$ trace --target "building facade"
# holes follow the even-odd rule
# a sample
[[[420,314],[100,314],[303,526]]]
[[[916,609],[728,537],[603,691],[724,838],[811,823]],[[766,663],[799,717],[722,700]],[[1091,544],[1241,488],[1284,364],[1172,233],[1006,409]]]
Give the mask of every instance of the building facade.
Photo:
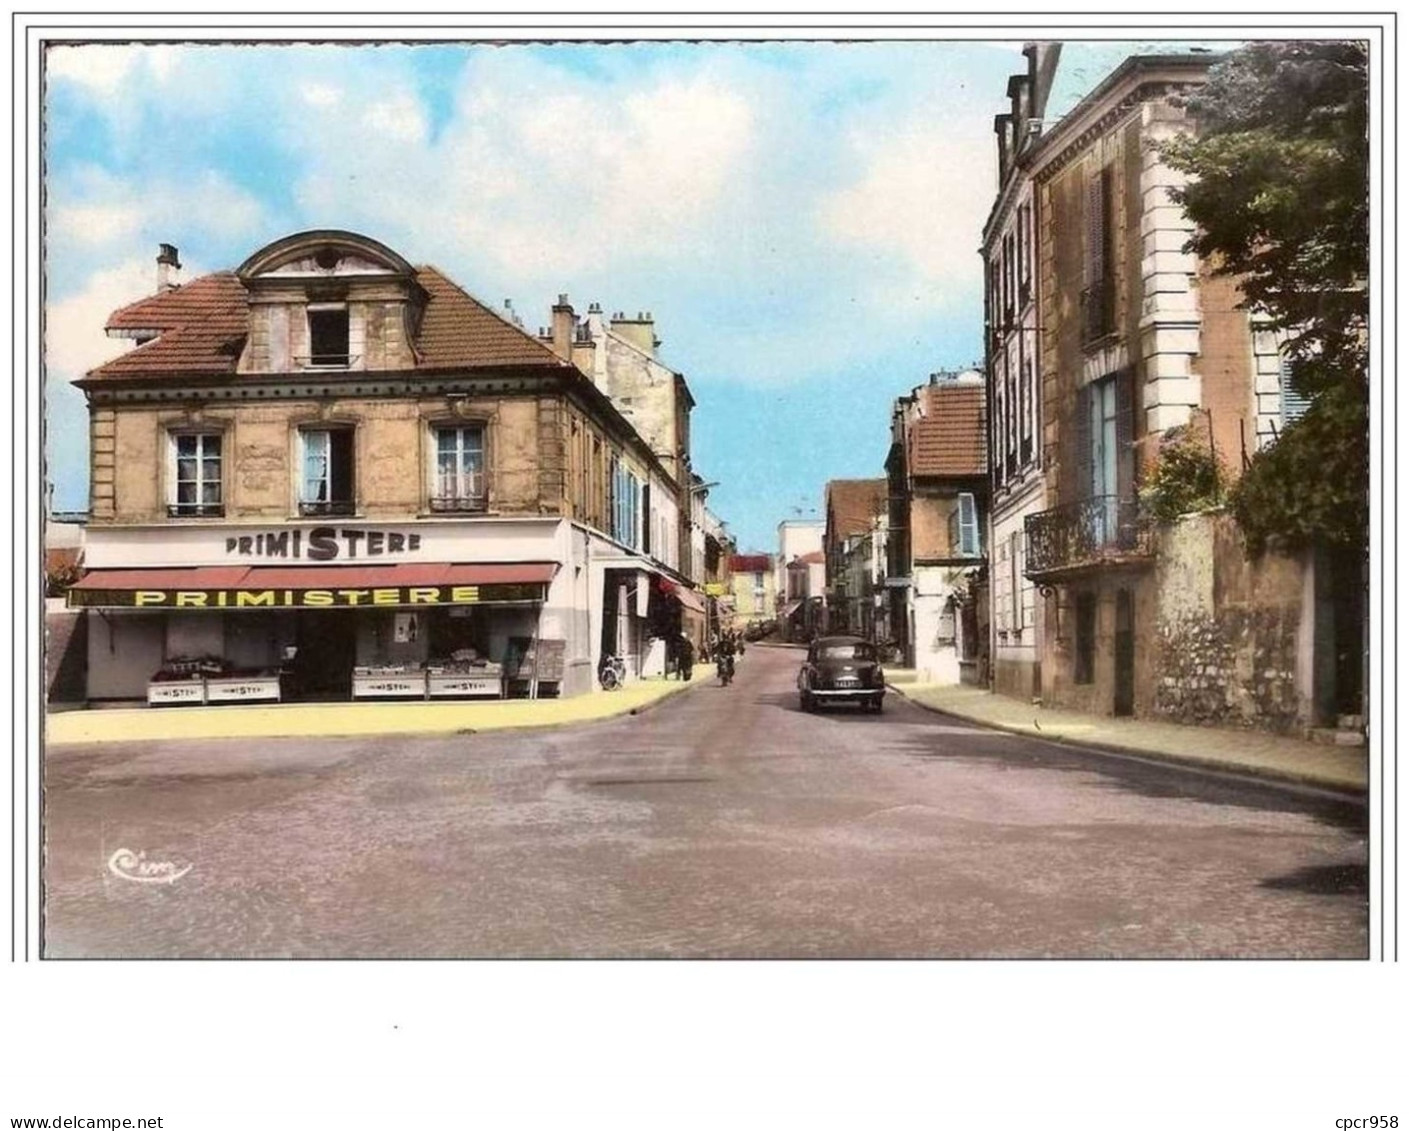
[[[728,560],[727,570],[732,608],[732,623],[721,622],[721,628],[742,631],[752,624],[773,620],[778,616],[778,595],[776,587],[775,564],[771,555],[754,553],[733,554]]]
[[[694,594],[680,568],[680,458],[668,464],[558,342],[542,342],[471,297],[433,267],[414,267],[386,245],[352,232],[320,230],[288,236],[255,252],[240,267],[172,286],[112,314],[108,330],[138,344],[79,381],[89,401],[92,462],[87,575],[70,590],[69,603],[96,613],[88,649],[88,698],[184,702],[230,698],[573,694],[591,690],[602,654],[623,654],[633,675],[649,669],[655,639],[678,625]]]
[[[826,573],[827,628],[829,632],[859,635],[876,640],[876,596],[883,592],[884,566],[884,529],[887,511],[885,478],[860,480],[832,480],[826,486],[826,513],[823,549]]]
[[[1034,201],[1037,332],[1026,334],[1033,308],[1009,303],[1000,280],[996,325],[1013,312],[1012,336],[991,334],[991,371],[1001,375],[1029,335],[1040,341],[1039,437],[1045,501],[1039,513],[1017,505],[1025,473],[1022,455],[1010,465],[1008,424],[993,457],[995,492],[1004,496],[1004,517],[1022,512],[1026,540],[1016,564],[1039,594],[1034,610],[1036,657],[1030,678],[1017,666],[997,686],[1022,694],[1034,687],[1043,701],[1098,713],[1293,729],[1314,716],[1318,667],[1317,586],[1308,564],[1274,557],[1249,561],[1232,520],[1216,511],[1156,522],[1141,500],[1140,488],[1173,444],[1193,448],[1216,460],[1229,480],[1239,475],[1243,453],[1278,425],[1287,406],[1278,388],[1279,346],[1239,309],[1238,286],[1184,249],[1193,227],[1169,194],[1182,179],[1160,159],[1159,143],[1193,128],[1177,98],[1204,80],[1211,56],[1133,56],[1030,147],[1017,149],[986,239],[992,305],[994,273],[1006,279],[1004,231],[1023,199]],[[994,624],[1000,653],[1017,665],[1010,612],[1005,642],[997,574],[1005,572],[995,554]],[[1023,108],[1019,98],[1010,116],[1016,132]]]
[[[1010,77],[1008,88],[1009,110],[995,118],[999,192],[984,229],[986,386],[988,399],[991,512],[988,585],[992,687],[1000,693],[1031,699],[1041,693],[1042,606],[1035,583],[1026,575],[1026,518],[1045,509],[1040,358],[1043,331],[1038,318],[1037,204],[1032,173],[1033,160],[1042,138],[1044,108],[1062,45],[1058,44],[1026,45],[1027,72]]]
[[[987,638],[980,628],[988,500],[984,382],[981,373],[974,371],[933,375],[929,383],[896,400],[892,414],[892,443],[887,459],[888,541],[887,586],[889,623],[900,661],[920,672],[923,679],[941,683],[982,682],[986,679]]]

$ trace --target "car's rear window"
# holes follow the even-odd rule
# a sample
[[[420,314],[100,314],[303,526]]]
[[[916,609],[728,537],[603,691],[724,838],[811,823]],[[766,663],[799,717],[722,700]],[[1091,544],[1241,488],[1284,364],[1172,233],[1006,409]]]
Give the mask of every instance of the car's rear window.
[[[820,646],[819,655],[820,659],[873,661],[876,657],[874,646],[864,643],[839,643]]]

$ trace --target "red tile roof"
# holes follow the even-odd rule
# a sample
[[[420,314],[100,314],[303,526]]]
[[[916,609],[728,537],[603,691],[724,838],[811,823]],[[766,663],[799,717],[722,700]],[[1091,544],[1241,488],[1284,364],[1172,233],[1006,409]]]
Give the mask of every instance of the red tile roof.
[[[987,465],[984,385],[977,383],[942,382],[922,387],[919,402],[924,414],[910,424],[908,440],[908,459],[910,474],[920,476],[973,477],[987,475]]]
[[[731,572],[741,573],[766,572],[772,570],[772,560],[769,554],[744,554],[731,556],[729,564]]]
[[[217,272],[121,308],[110,316],[106,327],[111,330],[156,331],[159,336],[91,370],[88,376],[95,379],[143,375],[172,376],[234,374],[248,330],[249,314],[248,292],[234,272]],[[429,296],[416,341],[417,369],[441,370],[520,365],[563,366],[567,364],[535,337],[509,323],[461,289],[434,267],[417,268],[416,278]]]
[[[827,507],[833,537],[843,538],[871,530],[873,516],[886,513],[888,483],[884,478],[857,480],[852,479],[832,480],[826,485]]]
[[[825,554],[821,551],[812,551],[805,554],[797,556],[787,565],[790,569],[795,567],[800,568],[815,564],[823,564],[825,561]]]

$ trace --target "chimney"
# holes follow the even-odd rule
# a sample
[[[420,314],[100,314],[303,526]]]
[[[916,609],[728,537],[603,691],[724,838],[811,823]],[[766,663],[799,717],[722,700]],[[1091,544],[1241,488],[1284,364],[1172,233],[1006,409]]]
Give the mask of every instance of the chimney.
[[[648,311],[639,311],[634,319],[629,318],[624,312],[618,313],[613,320],[612,328],[615,332],[648,355],[654,357],[660,343],[654,333],[653,315]]]
[[[181,271],[178,250],[174,245],[163,243],[159,245],[159,253],[156,260],[157,266],[157,284],[158,294],[177,288],[179,284],[175,277],[175,273]]]
[[[559,294],[558,301],[552,308],[552,350],[565,361],[571,361],[572,343],[576,336],[576,316],[566,294]]]

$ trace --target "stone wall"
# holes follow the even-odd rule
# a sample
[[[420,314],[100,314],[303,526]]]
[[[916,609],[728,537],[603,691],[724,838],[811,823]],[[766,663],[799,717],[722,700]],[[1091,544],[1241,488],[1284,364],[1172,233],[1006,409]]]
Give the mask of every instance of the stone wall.
[[[1299,690],[1298,653],[1302,592],[1301,563],[1272,554],[1253,562],[1246,557],[1242,538],[1231,518],[1221,515],[1188,516],[1165,528],[1160,534],[1153,717],[1184,723],[1245,726],[1285,733],[1294,730],[1306,719],[1309,708]]]

